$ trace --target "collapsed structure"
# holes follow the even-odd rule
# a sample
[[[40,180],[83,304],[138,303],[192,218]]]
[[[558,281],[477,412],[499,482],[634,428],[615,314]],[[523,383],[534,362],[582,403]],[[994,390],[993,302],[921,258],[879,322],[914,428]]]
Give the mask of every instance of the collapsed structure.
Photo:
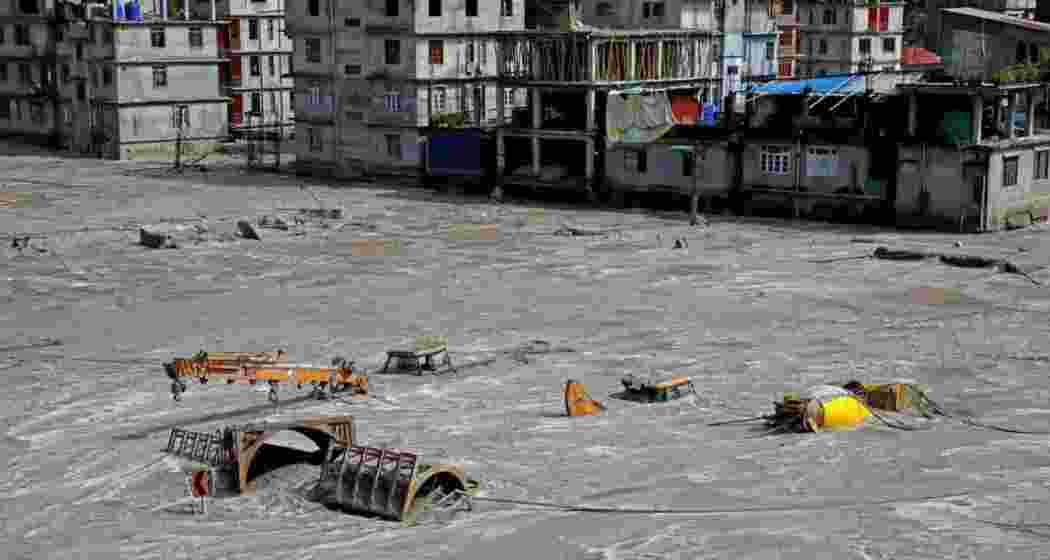
[[[320,465],[320,475],[311,497],[324,504],[351,512],[376,515],[389,519],[404,521],[426,510],[457,508],[463,501],[470,508],[469,498],[478,488],[480,483],[467,477],[462,466],[451,464],[427,464],[414,452],[357,445],[354,420],[349,416],[309,417],[289,422],[268,422],[230,426],[211,434],[176,428],[171,429],[166,452],[207,466],[217,474],[218,485],[244,495],[252,495],[256,490],[256,479],[270,469],[296,462],[308,462]],[[307,436],[319,449],[311,454],[267,444],[273,436],[281,431],[292,431]],[[293,455],[289,458],[268,456],[275,454]]]

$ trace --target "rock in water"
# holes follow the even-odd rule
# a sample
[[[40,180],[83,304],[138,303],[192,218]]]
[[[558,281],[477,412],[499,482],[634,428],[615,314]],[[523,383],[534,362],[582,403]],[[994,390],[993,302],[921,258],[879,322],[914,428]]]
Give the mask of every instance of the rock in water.
[[[244,239],[260,240],[260,238],[251,225],[248,221],[244,220],[237,221],[237,226],[240,234]]]
[[[147,231],[145,228],[140,228],[140,244],[147,247],[155,249],[168,248],[177,248],[176,244],[169,235]]]

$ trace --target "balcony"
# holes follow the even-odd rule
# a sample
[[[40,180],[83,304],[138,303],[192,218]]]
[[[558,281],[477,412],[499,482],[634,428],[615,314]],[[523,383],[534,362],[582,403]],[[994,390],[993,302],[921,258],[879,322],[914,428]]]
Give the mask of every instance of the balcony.
[[[614,83],[651,81],[686,81],[706,78],[714,33],[704,30],[633,31],[617,30],[617,32],[578,32],[520,33],[500,38],[500,54],[497,72],[503,80],[554,84]],[[698,48],[696,39],[701,39],[702,45]]]

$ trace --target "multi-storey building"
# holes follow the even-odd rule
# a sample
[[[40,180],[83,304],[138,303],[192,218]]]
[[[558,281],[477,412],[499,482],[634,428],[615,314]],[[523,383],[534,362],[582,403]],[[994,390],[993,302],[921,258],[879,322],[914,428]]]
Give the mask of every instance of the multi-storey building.
[[[248,131],[285,134],[291,132],[294,122],[291,69],[292,41],[285,29],[285,0],[217,0],[217,10],[226,23],[220,35],[220,53],[229,60],[224,65],[221,73],[225,94],[231,98],[229,120],[231,133],[237,137]]]
[[[5,16],[0,22],[0,87],[8,103],[0,102],[0,129],[9,133],[47,135],[59,146],[112,158],[128,158],[174,154],[177,147],[188,153],[204,145],[211,146],[226,137],[225,127],[227,100],[219,90],[218,22],[212,11],[208,20],[170,9],[142,14],[137,2],[128,2],[129,20],[123,6],[74,6],[49,0],[9,0],[2,5]],[[10,46],[6,40],[9,33],[15,40]]]
[[[297,163],[304,169],[342,175],[391,171],[416,171],[421,165],[422,128],[441,123],[479,127],[494,124],[497,104],[508,107],[524,100],[512,93],[504,100],[497,100],[495,38],[492,33],[523,29],[523,0],[468,0],[462,3],[446,0],[369,2],[344,0],[307,0],[288,7],[288,29],[293,38]]]
[[[903,2],[875,2],[856,0],[847,0],[827,3],[807,1],[796,5],[796,13],[801,33],[800,37],[802,76],[809,76],[883,70],[890,71],[900,70],[901,50],[903,46]]]

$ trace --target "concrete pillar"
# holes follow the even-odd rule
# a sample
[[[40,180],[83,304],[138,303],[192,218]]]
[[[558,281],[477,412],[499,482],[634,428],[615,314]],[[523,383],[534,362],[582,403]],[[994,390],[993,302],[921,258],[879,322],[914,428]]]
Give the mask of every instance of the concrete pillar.
[[[190,9],[189,0],[184,0],[183,2],[184,20],[189,22],[190,18]]]
[[[211,12],[211,21],[214,21],[213,22],[217,20],[217,13],[216,0],[211,0],[210,4]]]
[[[505,121],[505,114],[506,110],[505,103],[505,94],[506,88],[500,83],[496,88],[496,94],[497,120],[496,122],[497,126],[503,126]]]
[[[1008,94],[1007,117],[1007,138],[1012,140],[1015,136],[1014,121],[1014,116],[1016,109],[1016,94],[1011,93]]]
[[[908,97],[908,136],[914,137],[917,132],[917,115],[918,107],[917,94],[913,91]]]
[[[587,138],[584,140],[585,144],[585,175],[587,184],[591,185],[595,172],[594,158],[595,153],[594,138]]]
[[[595,115],[596,107],[596,92],[592,89],[587,91],[586,96],[586,131],[593,131],[596,127],[596,113]]]
[[[530,91],[532,99],[532,129],[536,131],[540,130],[542,126],[542,119],[541,94],[540,90],[534,88]],[[540,153],[540,138],[536,136],[531,137],[532,151],[532,170],[533,174],[538,176],[540,173],[541,162]]]
[[[982,132],[983,99],[979,94],[972,97],[972,110],[971,123],[973,131],[973,139],[975,144],[980,144],[982,140]]]
[[[1026,136],[1030,137],[1034,135],[1035,113],[1035,101],[1034,90],[1029,90],[1026,95]]]
[[[500,177],[504,176],[506,162],[505,153],[505,134],[503,129],[497,129],[497,172]]]

